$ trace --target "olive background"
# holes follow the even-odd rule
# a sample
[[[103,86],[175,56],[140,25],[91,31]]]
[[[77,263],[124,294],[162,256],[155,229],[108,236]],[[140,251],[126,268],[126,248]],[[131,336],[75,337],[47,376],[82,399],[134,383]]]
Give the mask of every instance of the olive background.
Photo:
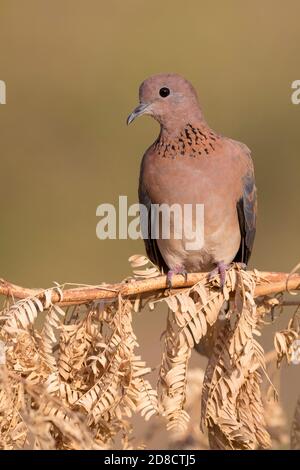
[[[291,83],[299,78],[300,29],[299,25],[300,3],[296,0],[253,0],[249,2],[234,0],[167,0],[163,1],[119,0],[102,1],[90,0],[1,0],[0,21],[0,78],[7,84],[7,104],[0,106],[1,181],[0,188],[0,209],[1,219],[0,242],[1,277],[26,286],[50,286],[53,281],[97,284],[119,280],[131,274],[127,259],[131,254],[144,252],[142,241],[122,240],[99,241],[96,236],[96,207],[103,202],[117,204],[119,195],[128,195],[129,204],[136,202],[140,159],[144,151],[155,139],[159,130],[157,123],[146,116],[127,128],[126,117],[138,103],[138,85],[149,75],[162,72],[177,72],[189,79],[198,91],[206,119],[216,131],[246,143],[251,149],[255,165],[259,202],[257,235],[251,265],[263,270],[289,271],[299,262],[300,140],[300,107],[291,103]],[[136,316],[136,329],[145,358],[155,365],[160,357],[160,337],[166,314],[159,309],[154,312],[144,312]],[[283,371],[282,396],[291,417],[299,387],[299,366],[291,366]],[[266,326],[262,341],[268,351],[272,346],[272,332],[287,323],[284,312],[275,326]],[[193,364],[197,364],[199,357],[193,357]]]

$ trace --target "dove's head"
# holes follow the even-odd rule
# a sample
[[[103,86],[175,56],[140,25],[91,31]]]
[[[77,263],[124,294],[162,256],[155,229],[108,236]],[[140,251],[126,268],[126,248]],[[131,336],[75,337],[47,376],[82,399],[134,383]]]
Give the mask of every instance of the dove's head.
[[[179,75],[175,74],[160,74],[149,77],[141,85],[139,91],[139,99],[140,103],[128,117],[127,124],[130,124],[135,118],[145,114],[150,115],[160,123],[163,128],[170,132],[175,132],[180,129],[188,123],[193,123],[203,121],[203,119],[196,91],[188,81]]]

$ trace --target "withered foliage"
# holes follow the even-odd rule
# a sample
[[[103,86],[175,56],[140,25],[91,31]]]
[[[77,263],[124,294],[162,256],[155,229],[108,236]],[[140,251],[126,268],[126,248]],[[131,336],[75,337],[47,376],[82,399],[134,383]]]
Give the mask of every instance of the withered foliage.
[[[156,414],[166,421],[166,430],[173,433],[173,444],[182,447],[193,439],[192,447],[218,449],[250,449],[271,447],[269,406],[263,394],[262,379],[270,381],[265,363],[265,354],[257,339],[261,328],[263,313],[268,312],[267,303],[254,301],[254,289],[259,280],[256,273],[248,273],[235,264],[227,273],[225,286],[221,289],[217,278],[211,281],[206,279],[189,288],[124,298],[117,292],[115,299],[74,306],[64,305],[63,288],[57,285],[52,289],[45,290],[42,297],[35,296],[16,302],[6,299],[0,318],[0,448],[5,449],[93,449],[120,448],[129,449],[148,444],[135,441],[132,435],[132,416],[138,413],[147,421]],[[163,337],[163,353],[159,370],[157,387],[153,387],[147,377],[151,371],[139,354],[139,344],[133,329],[133,316],[148,302],[152,309],[157,302],[168,305],[167,325]],[[294,356],[292,350],[300,334],[296,313],[285,330],[275,334],[275,345],[279,363],[285,356],[289,363]],[[135,278],[142,279],[158,276],[160,272],[143,256],[136,255],[130,258]],[[195,345],[209,357],[205,372],[191,373],[188,363]],[[299,445],[299,405],[293,423],[292,440],[295,449]],[[199,404],[201,395],[201,428],[209,439],[200,431],[200,406],[196,424],[192,398]],[[53,289],[59,294],[60,302],[52,305],[51,296]],[[189,411],[194,415],[191,422]]]

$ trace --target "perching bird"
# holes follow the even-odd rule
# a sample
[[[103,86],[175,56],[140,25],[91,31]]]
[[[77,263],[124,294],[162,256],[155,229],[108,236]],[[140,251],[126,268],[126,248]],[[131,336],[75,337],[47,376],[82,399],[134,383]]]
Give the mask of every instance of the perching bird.
[[[148,257],[166,273],[170,284],[173,275],[179,273],[212,271],[212,275],[220,273],[221,285],[225,282],[226,268],[233,261],[247,265],[253,246],[256,224],[256,191],[253,166],[250,151],[246,145],[220,135],[209,127],[203,116],[195,89],[188,81],[176,74],[159,74],[146,79],[141,85],[139,91],[140,103],[127,119],[128,125],[138,116],[149,114],[160,123],[160,133],[157,139],[144,154],[141,165],[139,187],[139,203],[146,205],[150,216],[152,204],[181,204],[204,204],[204,243],[197,249],[188,250],[185,238],[177,239],[173,236],[168,239],[154,238],[149,224],[149,237],[144,240]],[[195,221],[191,220],[191,226],[183,229],[194,230]]]

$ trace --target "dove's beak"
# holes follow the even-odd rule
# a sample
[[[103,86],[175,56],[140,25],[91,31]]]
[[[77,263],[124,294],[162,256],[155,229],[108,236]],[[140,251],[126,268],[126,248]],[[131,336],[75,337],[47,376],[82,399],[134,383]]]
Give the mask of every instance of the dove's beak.
[[[135,120],[134,119],[144,114],[147,114],[149,111],[149,104],[142,103],[136,107],[132,113],[128,116],[127,121],[127,125],[128,125]]]

